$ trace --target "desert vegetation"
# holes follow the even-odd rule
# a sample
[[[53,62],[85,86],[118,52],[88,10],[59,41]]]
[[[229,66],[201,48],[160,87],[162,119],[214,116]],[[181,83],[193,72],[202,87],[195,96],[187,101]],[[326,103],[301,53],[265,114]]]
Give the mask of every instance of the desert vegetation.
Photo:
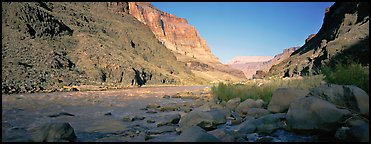
[[[329,83],[331,83],[343,85],[354,85],[360,88],[365,91],[369,94],[369,66],[360,64],[358,61],[353,58],[347,58],[345,61],[341,62],[342,61],[337,61],[333,67],[327,66],[323,67],[321,72],[325,75],[324,80]]]
[[[215,99],[219,101],[227,101],[234,98],[239,97],[242,101],[248,99],[255,99],[253,100],[261,99],[264,101],[265,105],[268,104],[271,99],[273,92],[278,88],[284,88],[282,87],[290,88],[294,88],[309,89],[315,87],[319,85],[323,82],[323,75],[317,75],[315,76],[300,77],[290,78],[276,78],[257,80],[252,80],[247,82],[243,84],[230,84],[220,83],[212,87],[212,92]]]

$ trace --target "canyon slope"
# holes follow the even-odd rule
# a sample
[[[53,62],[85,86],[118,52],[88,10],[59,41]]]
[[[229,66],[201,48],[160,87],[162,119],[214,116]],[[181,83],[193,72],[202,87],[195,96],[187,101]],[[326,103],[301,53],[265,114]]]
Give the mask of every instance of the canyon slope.
[[[153,84],[201,84],[208,81],[194,75],[184,62],[179,62],[172,52],[159,42],[149,27],[129,14],[116,15],[105,3],[53,3],[45,2],[22,3],[2,2],[2,93],[36,92],[46,90],[56,90],[64,86],[68,86],[84,84],[91,85],[102,85],[123,86]]]
[[[309,36],[303,46],[292,54],[289,58],[273,66],[270,70],[268,74],[270,76],[287,77],[312,75],[319,74],[323,66],[333,65],[337,61],[346,61],[348,57],[354,58],[364,65],[369,64],[369,7],[368,3],[358,2],[354,3],[348,2],[337,2],[325,10],[325,17],[321,28],[317,34]]]
[[[148,2],[110,2],[106,4],[117,14],[128,13],[149,27],[155,35],[158,40],[167,48],[171,50],[179,61],[183,62],[197,75],[212,81],[215,80],[225,80],[240,81],[245,79],[243,72],[229,67],[222,64],[218,58],[212,54],[206,42],[199,34],[195,27],[188,24],[187,20],[183,18],[179,18],[172,14],[167,13],[160,10],[155,7]]]

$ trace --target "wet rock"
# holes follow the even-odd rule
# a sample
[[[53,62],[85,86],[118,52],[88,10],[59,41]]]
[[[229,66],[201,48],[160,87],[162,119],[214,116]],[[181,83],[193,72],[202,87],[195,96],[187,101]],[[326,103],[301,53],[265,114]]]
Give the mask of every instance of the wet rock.
[[[180,122],[181,115],[179,114],[173,114],[171,115],[167,115],[163,116],[163,119],[159,121],[156,125],[158,127],[164,126],[165,125],[174,124],[178,124],[179,120]]]
[[[191,126],[183,131],[175,140],[175,142],[221,142],[221,140],[220,140],[214,136],[210,134],[206,133],[206,131],[200,127],[196,126]]]
[[[252,116],[256,118],[258,118],[262,116],[264,116],[269,114],[271,113],[267,110],[262,108],[251,108],[247,111],[247,115]]]
[[[235,111],[239,114],[241,115],[239,116],[245,116],[250,108],[262,108],[263,102],[262,100],[256,100],[256,101],[252,99],[247,99],[241,103],[236,107]]]
[[[207,132],[208,133],[214,136],[224,142],[235,142],[235,137],[230,133],[224,129],[217,129]]]
[[[272,98],[269,104],[268,105],[268,110],[274,113],[278,113],[287,111],[291,102],[296,99],[304,97],[310,92],[307,90],[292,88],[279,88],[273,92]]]
[[[155,123],[155,120],[152,120],[150,119],[145,122],[149,123]]]
[[[282,128],[283,128],[287,125],[286,124],[284,120],[285,118],[285,113],[279,113],[275,114],[271,114],[261,117],[257,119],[248,119],[239,125],[238,126],[235,130],[236,131],[243,134],[247,134],[255,132],[260,133],[270,133],[277,129]]]
[[[346,139],[350,137],[348,136],[350,132],[350,128],[348,127],[340,127],[335,133],[335,138],[339,140],[346,140]]]
[[[361,89],[355,86],[351,85],[343,85],[329,84],[325,84],[311,90],[309,94],[307,95],[312,96],[319,97],[325,100],[338,106],[345,107],[361,113],[362,114],[368,116],[369,114],[369,97],[367,93]]]
[[[256,125],[252,122],[256,121],[253,119],[249,119],[251,120],[247,120],[242,123],[236,127],[235,131],[242,134],[247,134],[255,132],[256,128]]]
[[[249,143],[250,142],[256,142],[259,136],[259,134],[257,133],[250,133],[252,134],[247,134],[246,137]]]
[[[304,97],[306,98],[297,99],[291,103],[286,117],[288,126],[293,129],[302,130],[319,130],[330,131],[334,130],[335,131],[338,126],[351,114],[348,110],[342,109],[337,108],[334,104],[331,103],[316,97]]]
[[[123,121],[132,122],[130,121],[143,120],[146,118],[144,116],[132,115],[128,115],[129,116],[125,116],[123,119]]]
[[[53,117],[66,116],[74,116],[76,115],[66,112],[61,112],[57,114],[48,115],[48,117],[52,117],[53,119]]]
[[[241,100],[239,97],[238,98],[234,98],[229,100],[226,104],[226,107],[233,111],[234,111],[239,104],[240,104]]]
[[[76,141],[77,138],[75,134],[74,130],[69,123],[49,123],[51,124],[46,124],[32,129],[32,141],[37,142],[61,142],[65,141],[72,142]]]
[[[109,116],[113,114],[110,112],[104,114],[105,116]]]
[[[161,127],[157,127],[153,129],[148,130],[147,129],[146,134],[150,135],[154,135],[159,134],[170,132],[174,132],[176,128],[175,126],[163,126]]]
[[[286,115],[285,113],[277,113],[275,114],[271,114],[263,116],[253,121],[253,124],[255,124],[257,129],[256,130],[257,133],[266,133],[270,134],[271,133],[275,130],[277,129],[284,128],[286,125],[285,119]]]
[[[182,131],[187,128],[193,126],[199,126],[204,129],[207,130],[212,130],[217,128],[215,127],[219,124],[221,124],[226,123],[226,119],[225,115],[218,110],[216,109],[212,109],[211,111],[207,111],[207,112],[196,110],[189,113],[183,116],[180,120],[179,124]]]
[[[349,119],[346,124],[350,129],[348,131],[348,135],[346,140],[348,141],[365,142],[369,142],[369,123],[362,119],[356,117],[352,117],[354,118]]]
[[[243,119],[240,117],[238,113],[234,112],[233,113],[232,111],[231,116],[233,119],[231,121],[232,126],[233,125],[237,125],[241,123],[242,123]]]

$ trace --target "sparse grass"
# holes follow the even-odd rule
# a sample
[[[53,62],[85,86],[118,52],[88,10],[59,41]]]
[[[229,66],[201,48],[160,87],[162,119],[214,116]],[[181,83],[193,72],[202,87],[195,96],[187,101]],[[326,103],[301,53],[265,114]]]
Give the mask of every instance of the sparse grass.
[[[219,101],[227,101],[233,98],[240,97],[242,101],[248,99],[248,98],[256,100],[258,99],[262,99],[266,106],[270,102],[273,92],[278,88],[283,87],[298,88],[307,89],[315,87],[320,85],[320,84],[323,79],[323,75],[318,75],[316,76],[307,77],[289,78],[276,78],[268,80],[251,80],[244,84],[229,84],[219,83],[218,86],[213,86],[211,90],[215,99]]]
[[[335,66],[333,67],[324,67],[322,68],[322,72],[325,76],[324,80],[328,83],[331,83],[343,85],[354,85],[360,88],[369,94],[369,66],[363,66],[355,61],[353,60],[349,60],[345,63],[343,63],[337,62]]]

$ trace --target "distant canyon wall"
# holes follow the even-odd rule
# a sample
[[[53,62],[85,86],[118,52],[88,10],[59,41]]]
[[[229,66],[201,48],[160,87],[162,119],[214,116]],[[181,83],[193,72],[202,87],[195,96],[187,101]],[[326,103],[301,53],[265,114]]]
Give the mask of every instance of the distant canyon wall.
[[[271,56],[239,56],[232,59],[226,63],[228,65],[233,68],[238,69],[244,72],[245,76],[249,79],[256,78],[262,78],[264,73],[268,72],[272,65],[275,65],[284,60],[290,57],[290,55],[300,47],[291,47],[283,50],[283,52],[278,54],[273,57]]]

